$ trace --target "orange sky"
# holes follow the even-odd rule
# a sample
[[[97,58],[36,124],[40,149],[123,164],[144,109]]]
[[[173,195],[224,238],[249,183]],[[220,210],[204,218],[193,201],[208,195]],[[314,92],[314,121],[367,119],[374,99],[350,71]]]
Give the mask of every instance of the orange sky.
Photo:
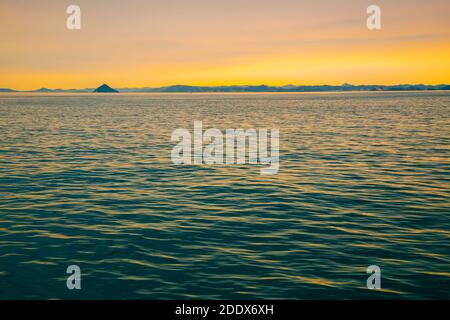
[[[43,87],[54,88],[85,88],[107,83],[114,87],[137,87],[179,84],[202,85],[256,84],[280,85],[289,84],[389,84],[412,83],[440,84],[450,82],[450,0],[370,0],[312,0],[169,0],[40,0],[1,0],[0,5],[0,87],[26,90]],[[369,31],[366,27],[366,7],[371,4],[378,4],[382,10],[382,31]],[[66,7],[71,4],[80,5],[82,13],[82,29],[73,31],[66,29]]]

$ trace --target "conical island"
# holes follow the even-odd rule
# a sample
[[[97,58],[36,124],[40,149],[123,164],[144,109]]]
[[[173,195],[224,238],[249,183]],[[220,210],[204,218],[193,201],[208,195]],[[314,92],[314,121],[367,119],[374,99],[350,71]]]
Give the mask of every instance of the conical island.
[[[116,93],[120,92],[112,88],[106,84],[104,84],[102,85],[93,91],[93,92],[98,93]]]

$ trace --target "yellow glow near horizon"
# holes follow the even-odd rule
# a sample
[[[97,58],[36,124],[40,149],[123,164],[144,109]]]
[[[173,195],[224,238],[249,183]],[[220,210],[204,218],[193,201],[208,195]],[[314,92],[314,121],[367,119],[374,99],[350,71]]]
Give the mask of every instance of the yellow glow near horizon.
[[[435,84],[450,83],[450,2],[441,0],[397,2],[378,0],[382,13],[382,31],[369,31],[365,26],[367,1],[353,0],[338,4],[332,0],[302,1],[284,0],[276,1],[262,0],[257,2],[232,0],[228,2],[197,0],[184,1],[176,0],[171,4],[161,0],[152,1],[131,0],[126,3],[114,0],[78,1],[82,11],[82,30],[70,31],[65,28],[66,8],[71,1],[44,0],[40,2],[4,0],[0,5],[0,36],[2,40],[0,55],[0,87],[27,90],[43,87],[54,88],[90,88],[106,83],[116,88],[175,85],[227,85],[260,84],[275,85],[366,84],[392,84],[415,83]]]

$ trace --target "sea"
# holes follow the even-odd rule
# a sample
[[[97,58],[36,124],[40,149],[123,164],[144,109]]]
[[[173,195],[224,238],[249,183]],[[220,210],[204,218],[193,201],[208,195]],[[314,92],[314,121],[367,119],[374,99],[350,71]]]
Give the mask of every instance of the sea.
[[[442,91],[418,92],[366,92],[265,94],[237,93],[175,94],[141,93],[99,94],[87,93],[0,93],[0,299],[450,299],[450,93]],[[279,171],[272,175],[262,175],[258,164],[227,164],[175,165],[170,158],[175,143],[170,136],[178,127],[193,131],[194,121],[202,121],[204,129],[279,128]],[[379,266],[380,289],[368,289],[369,266]],[[80,269],[80,289],[69,289],[69,265]]]

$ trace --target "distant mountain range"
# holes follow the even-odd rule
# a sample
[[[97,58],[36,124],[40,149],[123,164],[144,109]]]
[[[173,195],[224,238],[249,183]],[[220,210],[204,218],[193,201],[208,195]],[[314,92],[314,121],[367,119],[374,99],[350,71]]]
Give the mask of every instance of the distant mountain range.
[[[346,91],[412,91],[435,90],[450,90],[450,85],[445,84],[437,85],[412,84],[390,85],[358,85],[345,84],[341,85],[315,85],[303,86],[291,85],[279,86],[257,85],[241,85],[219,86],[201,86],[175,85],[155,88],[151,87],[135,88],[123,88],[113,89],[106,85],[103,85],[98,88],[72,89],[52,89],[44,88],[28,91],[21,91],[5,88],[0,88],[0,92],[46,92],[50,93],[65,92],[81,93],[86,92],[101,92],[105,90],[108,92],[158,92],[181,93],[223,92],[330,92],[335,91],[339,92]]]

